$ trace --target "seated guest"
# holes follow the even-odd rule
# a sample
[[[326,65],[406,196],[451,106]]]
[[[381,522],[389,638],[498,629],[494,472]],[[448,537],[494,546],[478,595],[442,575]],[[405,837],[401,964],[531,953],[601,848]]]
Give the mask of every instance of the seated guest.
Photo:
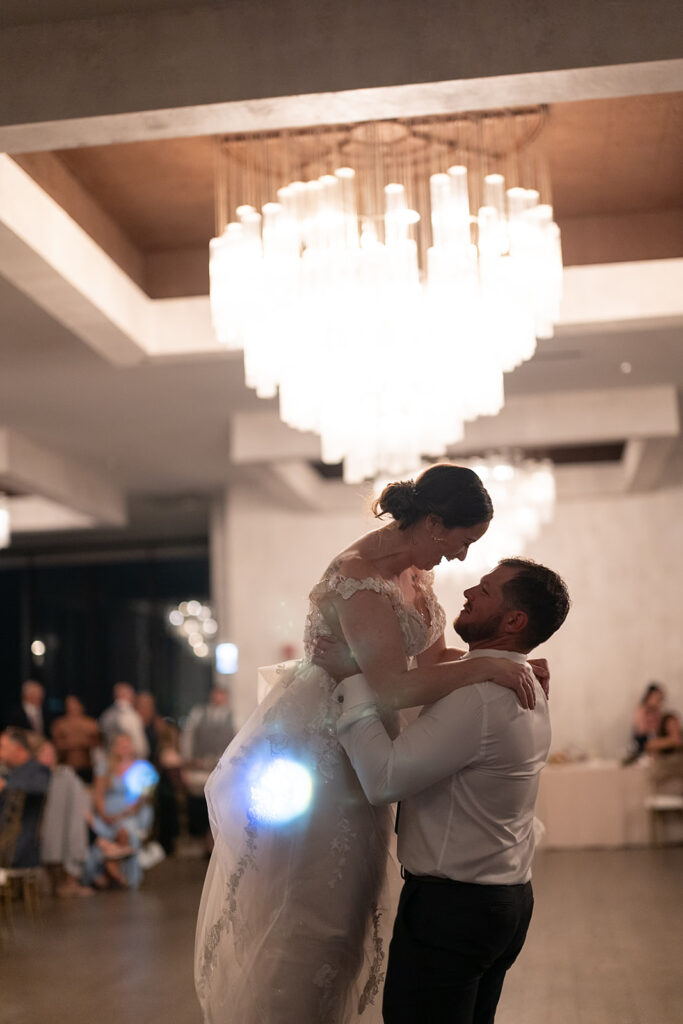
[[[41,858],[58,896],[92,896],[93,890],[79,884],[88,852],[88,828],[86,820],[89,812],[89,801],[85,786],[72,767],[58,764],[55,746],[50,741],[43,741],[36,754],[36,760],[52,771],[40,827]]]
[[[97,721],[84,713],[84,706],[78,697],[70,695],[65,698],[65,715],[56,719],[52,726],[52,737],[61,763],[70,767],[88,784],[92,782],[92,751],[99,745],[100,735]]]
[[[661,726],[664,701],[664,688],[658,683],[653,682],[648,685],[634,712],[632,724],[632,733],[633,755],[638,755],[644,752],[649,740],[658,736]]]
[[[663,711],[657,735],[648,739],[645,750],[653,758],[650,770],[651,783],[656,793],[683,797],[683,741],[680,720],[677,714],[671,711]]]
[[[134,707],[135,691],[129,683],[119,681],[113,688],[113,704],[102,713],[99,722],[108,750],[113,738],[121,733],[126,733],[131,739],[136,757],[145,758],[149,755],[148,744],[142,719]]]
[[[0,836],[7,825],[13,794],[17,792],[23,794],[20,828],[8,866],[14,868],[38,867],[40,863],[40,848],[39,831],[40,819],[50,779],[50,770],[35,760],[28,732],[17,727],[9,727],[0,736],[0,761],[5,767],[7,774],[0,778]]]
[[[112,738],[108,762],[104,770],[95,768],[95,778],[91,827],[97,838],[90,848],[83,877],[83,883],[100,888],[119,886],[137,888],[142,878],[142,869],[137,856],[153,825],[152,799],[156,773],[149,763],[137,761],[132,739],[125,733],[120,733]]]

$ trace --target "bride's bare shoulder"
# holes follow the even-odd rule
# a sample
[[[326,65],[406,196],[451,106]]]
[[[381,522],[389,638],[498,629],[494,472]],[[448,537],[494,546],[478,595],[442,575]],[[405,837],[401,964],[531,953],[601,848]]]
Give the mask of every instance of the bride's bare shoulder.
[[[369,556],[365,536],[338,554],[330,564],[325,575],[339,575],[350,578],[363,579],[370,577],[381,577],[376,562]]]

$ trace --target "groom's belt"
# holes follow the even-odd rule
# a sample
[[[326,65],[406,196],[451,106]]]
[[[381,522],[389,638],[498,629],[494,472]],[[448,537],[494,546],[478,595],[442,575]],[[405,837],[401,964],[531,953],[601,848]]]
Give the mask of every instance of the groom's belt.
[[[509,890],[517,888],[520,889],[526,886],[530,886],[531,882],[505,884],[497,883],[492,884],[465,882],[442,876],[424,875],[414,875],[401,865],[401,874],[406,883],[421,883],[439,885],[445,885],[453,888],[457,888],[480,891],[485,890],[489,892],[495,888]]]

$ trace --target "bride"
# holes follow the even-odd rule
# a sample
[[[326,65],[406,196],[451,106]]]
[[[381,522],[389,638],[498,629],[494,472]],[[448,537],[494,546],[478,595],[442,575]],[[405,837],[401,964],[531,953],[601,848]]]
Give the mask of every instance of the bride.
[[[312,591],[304,635],[305,656],[292,670],[283,665],[280,679],[224,752],[205,790],[215,844],[200,905],[195,956],[195,981],[206,1024],[370,1024],[380,1020],[380,993],[393,908],[387,901],[388,850],[391,825],[388,808],[370,806],[336,737],[335,722],[340,710],[333,697],[335,681],[311,660],[315,643],[322,635],[344,639],[378,696],[388,722],[398,710],[433,702],[458,687],[488,680],[514,689],[525,706],[534,699],[526,668],[506,659],[455,660],[461,653],[445,648],[445,616],[433,593],[431,569],[443,558],[464,560],[469,547],[485,533],[493,513],[490,499],[478,476],[468,469],[436,464],[413,481],[389,484],[373,507],[377,516],[388,515],[392,521],[360,539],[336,557]],[[272,779],[303,781],[290,814],[287,792],[273,805]]]

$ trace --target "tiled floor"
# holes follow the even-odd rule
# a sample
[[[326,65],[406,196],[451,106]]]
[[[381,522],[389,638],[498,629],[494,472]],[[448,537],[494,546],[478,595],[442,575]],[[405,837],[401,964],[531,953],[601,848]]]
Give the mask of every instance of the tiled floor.
[[[496,1024],[680,1024],[683,1019],[682,936],[683,906],[683,848],[662,850],[539,853],[535,869],[536,912],[524,952],[507,978]],[[0,946],[0,1024],[200,1024],[192,983],[192,952],[194,925],[204,867],[203,861],[167,861],[149,873],[139,893],[116,892],[81,901],[44,900],[44,923],[33,927],[17,912],[14,938]]]

